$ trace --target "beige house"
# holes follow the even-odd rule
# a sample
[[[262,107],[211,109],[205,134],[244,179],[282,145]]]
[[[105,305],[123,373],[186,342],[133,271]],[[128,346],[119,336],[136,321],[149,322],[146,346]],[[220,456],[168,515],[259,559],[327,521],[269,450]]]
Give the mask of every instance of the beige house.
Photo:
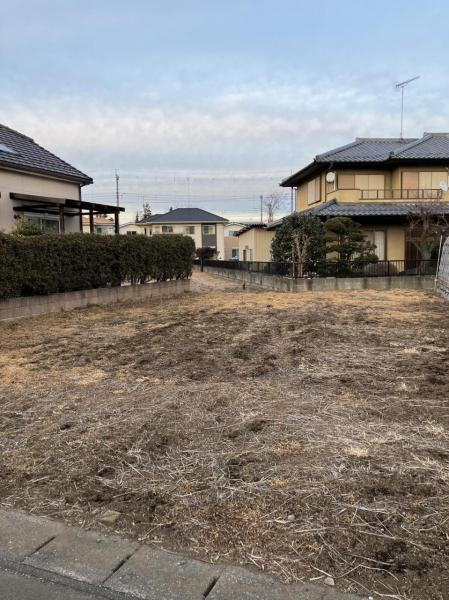
[[[179,208],[170,211],[164,214],[157,214],[140,220],[137,224],[142,230],[145,235],[166,234],[181,234],[190,236],[194,240],[196,248],[205,247],[210,247],[216,249],[217,258],[222,260],[225,255],[225,227],[229,223],[227,219],[198,208]]]
[[[275,233],[274,229],[267,229],[266,225],[261,223],[257,224],[250,224],[243,228],[238,234],[240,261],[270,262],[272,260],[271,255],[271,243]]]
[[[44,229],[62,233],[83,231],[83,215],[89,216],[89,230],[93,231],[93,221],[96,215],[112,214],[114,231],[118,232],[119,222],[119,214],[124,208],[83,201],[81,195],[82,187],[93,182],[91,178],[37,144],[32,138],[0,124],[0,231],[7,233],[13,231],[19,218],[23,218],[39,226]]]
[[[418,203],[432,203],[436,211],[449,216],[449,133],[426,133],[420,138],[407,139],[387,138],[358,138],[353,142],[316,156],[311,163],[283,181],[282,187],[296,187],[296,210],[313,214],[323,219],[339,216],[351,217],[362,225],[368,238],[376,245],[379,259],[394,260],[411,260],[419,257],[408,233],[410,214],[417,211]],[[279,226],[279,221],[269,226],[269,230]]]

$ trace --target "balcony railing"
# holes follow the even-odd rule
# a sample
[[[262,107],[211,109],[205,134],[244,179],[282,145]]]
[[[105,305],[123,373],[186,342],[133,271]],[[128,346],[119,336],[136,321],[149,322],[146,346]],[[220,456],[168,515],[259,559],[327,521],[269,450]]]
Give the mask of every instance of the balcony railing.
[[[441,199],[443,194],[442,189],[366,189],[364,190],[360,190],[361,198],[363,200],[383,200],[388,199],[411,200],[422,200]]]

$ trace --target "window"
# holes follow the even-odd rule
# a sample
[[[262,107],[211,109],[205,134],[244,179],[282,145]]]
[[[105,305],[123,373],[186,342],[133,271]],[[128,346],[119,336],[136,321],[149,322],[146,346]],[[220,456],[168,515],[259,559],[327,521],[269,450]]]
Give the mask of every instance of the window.
[[[320,177],[318,177],[308,182],[307,187],[307,200],[309,205],[320,201],[321,197],[320,188]]]
[[[360,190],[364,190],[363,199],[377,199],[378,197],[383,197],[383,193],[379,196],[378,190],[384,190],[385,182],[383,174],[359,174],[355,176],[355,188]]]
[[[232,248],[231,253],[231,259],[236,260],[240,259],[239,258],[239,248]]]
[[[202,228],[202,233],[205,235],[214,235],[215,233],[215,225],[203,225]]]
[[[165,225],[163,225],[162,228],[162,233],[173,233],[173,226]]]
[[[445,171],[429,171],[417,172],[419,171],[410,172],[404,171],[402,174],[402,190],[410,190],[406,195],[407,198],[427,198],[438,197],[437,193],[430,191],[433,190],[443,190],[447,189],[448,183],[448,173]],[[418,190],[425,190],[425,193],[419,193]]]
[[[135,231],[128,231],[127,230],[126,235],[135,235],[138,233]]]
[[[355,176],[352,174],[339,174],[338,177],[338,189],[344,190],[345,189],[355,189]]]
[[[235,237],[240,230],[241,229],[238,229],[234,230],[227,230],[226,232],[226,236],[229,237]]]
[[[46,231],[59,232],[59,217],[55,216],[47,215],[38,216],[40,215],[25,215],[26,220],[30,223],[37,225],[43,230]]]
[[[376,249],[374,251],[379,260],[386,260],[386,232],[383,230],[369,230],[365,232],[367,240],[376,245]]]
[[[184,229],[184,233],[187,235],[194,235],[195,233],[195,227],[193,226],[185,226]]]
[[[0,143],[0,152],[3,152],[12,154],[16,154],[17,153],[6,145],[2,143]]]

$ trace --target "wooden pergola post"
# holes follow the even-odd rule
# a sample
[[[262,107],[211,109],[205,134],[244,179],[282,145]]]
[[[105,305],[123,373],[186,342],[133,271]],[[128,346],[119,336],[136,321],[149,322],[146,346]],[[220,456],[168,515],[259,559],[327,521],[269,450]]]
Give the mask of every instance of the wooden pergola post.
[[[119,213],[117,210],[114,214],[115,230],[115,234],[119,235]]]
[[[89,210],[89,225],[90,233],[94,233],[94,216],[92,206]]]
[[[79,211],[79,229],[82,234],[83,231],[83,218],[81,201],[80,200]]]
[[[66,233],[65,232],[65,226],[64,209],[64,205],[62,204],[60,205],[59,206],[59,232],[62,234]]]

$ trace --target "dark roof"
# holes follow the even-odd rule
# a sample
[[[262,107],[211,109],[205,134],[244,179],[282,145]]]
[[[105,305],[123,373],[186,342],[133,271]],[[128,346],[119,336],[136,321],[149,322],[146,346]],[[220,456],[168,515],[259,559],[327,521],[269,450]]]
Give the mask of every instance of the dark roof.
[[[416,143],[417,139],[364,138],[357,138],[354,142],[334,149],[316,156],[315,161],[318,162],[380,162],[388,160],[394,152],[400,150],[411,143]]]
[[[365,163],[368,167],[374,163],[382,163],[391,166],[400,161],[430,161],[441,160],[449,162],[449,133],[424,133],[421,138],[358,138],[353,142],[317,155],[312,162],[297,172],[282,181],[281,186],[290,186],[295,185],[322,171],[328,167],[341,164],[345,165]]]
[[[343,216],[347,217],[392,216],[408,216],[419,211],[420,202],[413,203],[407,202],[376,202],[370,203],[366,202],[360,203],[345,203],[332,200],[318,206],[308,209],[301,214],[312,214],[321,217],[330,217]],[[441,214],[449,214],[449,203],[444,203],[432,202],[432,210]]]
[[[204,210],[197,208],[178,208],[163,214],[152,215],[139,221],[139,224],[160,223],[211,223],[228,222],[228,220],[224,218]]]
[[[78,170],[39,145],[35,143],[33,139],[6,126],[0,124],[0,166],[46,174],[76,181],[83,184],[88,184],[93,182],[92,178]]]

